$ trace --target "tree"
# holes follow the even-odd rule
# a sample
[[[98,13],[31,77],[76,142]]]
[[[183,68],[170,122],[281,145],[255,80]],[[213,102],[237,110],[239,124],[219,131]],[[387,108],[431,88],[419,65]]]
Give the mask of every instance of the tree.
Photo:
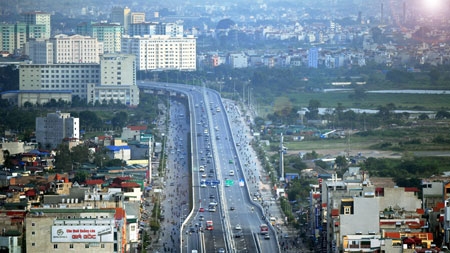
[[[75,174],[74,178],[73,179],[74,182],[83,183],[90,177],[90,176],[89,172],[88,172],[84,170],[78,170]]]
[[[337,156],[335,162],[339,170],[341,170],[345,168],[347,166],[348,162],[345,156]]]
[[[58,150],[55,157],[55,168],[60,171],[68,171],[72,170],[73,161],[72,160],[69,148],[70,147],[66,144],[62,144],[58,146]]]
[[[317,100],[313,99],[309,101],[308,110],[309,111],[305,113],[305,117],[310,120],[315,120],[319,119],[319,112],[320,102]]]
[[[117,113],[116,113],[114,117],[112,119],[112,124],[114,127],[118,127],[121,128],[125,126],[127,124],[128,120],[128,114],[126,112],[122,111]]]

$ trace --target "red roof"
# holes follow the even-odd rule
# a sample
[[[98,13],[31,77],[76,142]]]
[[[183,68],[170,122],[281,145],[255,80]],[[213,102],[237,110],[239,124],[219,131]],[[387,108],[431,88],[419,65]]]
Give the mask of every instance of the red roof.
[[[94,180],[86,180],[85,184],[88,185],[96,185],[103,184],[104,182],[104,181],[100,179],[96,179]]]
[[[419,192],[420,190],[416,187],[405,187],[405,192]]]
[[[25,196],[32,197],[36,196],[36,191],[33,189],[29,189],[31,190],[27,190],[25,193]]]
[[[147,130],[147,126],[128,126],[126,127],[133,131],[143,131]]]
[[[116,211],[114,216],[116,220],[120,220],[124,219],[126,215],[125,214],[125,210],[122,208],[115,208]]]

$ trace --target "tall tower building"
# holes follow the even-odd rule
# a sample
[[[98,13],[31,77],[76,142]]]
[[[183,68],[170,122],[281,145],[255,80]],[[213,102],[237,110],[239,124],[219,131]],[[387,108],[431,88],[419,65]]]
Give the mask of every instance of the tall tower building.
[[[308,67],[314,68],[318,68],[318,64],[319,52],[318,48],[314,47],[312,48],[310,48],[308,54]]]
[[[124,8],[120,7],[113,7],[111,12],[110,19],[111,23],[117,23],[123,26],[125,35],[126,34],[128,34],[128,27],[131,22],[131,10],[127,7]]]
[[[43,12],[35,11],[36,12],[32,12],[22,13],[23,22],[29,25],[45,25],[45,30],[43,38],[50,38],[51,34],[51,25],[50,21],[51,19],[51,15],[52,14]]]
[[[121,51],[121,40],[123,33],[123,29],[122,25],[118,24],[102,23],[82,23],[77,26],[76,30],[77,34],[85,36],[89,36],[97,39],[98,41],[103,43],[103,51],[106,53],[113,53]]]
[[[185,70],[189,71],[196,70],[196,38],[192,36],[184,37],[172,37],[168,35],[155,35],[151,36],[136,37],[124,36],[122,43],[122,53],[131,54],[136,55],[137,69],[140,70]]]

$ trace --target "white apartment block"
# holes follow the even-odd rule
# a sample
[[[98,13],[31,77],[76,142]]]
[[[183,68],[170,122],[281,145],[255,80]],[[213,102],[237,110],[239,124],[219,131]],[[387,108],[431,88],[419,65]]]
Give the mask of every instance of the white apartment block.
[[[172,37],[168,35],[156,35],[154,36],[133,37],[125,36],[122,39],[122,53],[127,53],[136,55],[137,67],[138,70],[179,70],[192,71],[196,69],[196,38],[192,36],[184,37]]]
[[[127,54],[106,54],[102,56],[100,66],[101,70],[101,74],[100,85],[115,85],[119,86],[124,85],[131,85],[136,86],[136,70],[135,55]]]
[[[49,39],[51,40],[37,39],[31,40],[26,43],[25,54],[29,56],[31,60],[34,64],[47,64],[78,63],[100,63],[100,55],[103,54],[103,43],[97,41],[97,39],[86,36],[76,35],[70,36],[61,34]]]
[[[100,65],[92,63],[93,64],[37,64],[25,63],[20,65],[19,70],[19,89],[22,91],[48,92],[65,90],[66,91],[71,91],[72,96],[78,96],[82,99],[86,99],[87,88],[87,84],[92,83],[100,83]]]
[[[103,54],[103,43],[99,43],[97,39],[87,36],[75,35],[71,36],[60,34],[50,39],[53,45],[53,53],[54,63],[100,63],[100,55]]]
[[[63,113],[59,112],[54,113],[50,113],[45,117],[36,117],[36,140],[42,147],[46,147],[55,148],[66,138],[79,139],[79,118],[74,118],[70,116],[70,113]]]
[[[181,22],[173,23],[148,22],[147,22],[142,22],[138,23],[131,23],[129,26],[128,32],[127,34],[131,37],[137,36],[154,35],[167,35],[171,37],[183,37],[184,31],[183,25]]]
[[[32,104],[36,103],[40,98],[30,95],[35,94],[49,93],[53,94],[53,99],[58,100],[56,92],[61,92],[61,99],[68,102],[66,95],[69,91],[72,96],[77,96],[81,99],[86,99],[88,103],[98,101],[102,102],[105,97],[109,103],[112,98],[115,102],[119,101],[126,105],[135,106],[139,104],[139,91],[136,85],[136,76],[135,55],[107,54],[100,57],[100,64],[93,63],[53,64],[39,64],[25,63],[20,65],[19,72],[19,83],[20,92],[29,92],[28,96]],[[23,106],[27,98],[22,96],[19,106]],[[98,96],[94,96],[97,91]]]

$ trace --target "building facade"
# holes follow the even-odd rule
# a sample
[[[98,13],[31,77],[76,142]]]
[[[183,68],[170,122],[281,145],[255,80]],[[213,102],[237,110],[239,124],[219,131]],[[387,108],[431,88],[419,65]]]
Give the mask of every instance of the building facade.
[[[168,35],[156,35],[154,36],[134,37],[124,36],[123,40],[122,53],[126,53],[136,55],[137,69],[140,70],[178,70],[191,71],[196,70],[196,40],[193,36],[185,37],[171,37]]]
[[[129,25],[128,34],[131,37],[135,36],[156,35],[167,35],[171,37],[183,37],[184,33],[183,24],[179,22],[180,23],[171,23],[151,22],[142,22],[138,23],[132,23]]]
[[[68,138],[79,139],[80,135],[79,134],[80,127],[79,122],[79,118],[74,118],[70,116],[70,113],[65,113],[58,112],[54,113],[50,113],[45,117],[36,117],[36,140],[42,147],[48,146],[52,148],[56,147],[62,143],[63,139]]]
[[[122,35],[124,31],[124,27],[122,25],[115,23],[109,24],[111,23],[82,23],[77,26],[76,30],[77,34],[85,36],[89,36],[98,40],[98,42],[103,42],[103,51],[106,53],[113,53],[121,51],[121,41]]]
[[[53,64],[53,56],[54,54],[53,49],[53,45],[49,40],[45,39],[32,39],[27,42],[25,47],[25,51],[24,53],[29,56],[29,59],[35,64]]]
[[[37,64],[25,63],[20,66],[19,70],[20,74],[19,79],[19,87],[21,91],[40,91],[42,92],[47,91],[68,90],[72,92],[72,96],[78,96],[82,99],[86,99],[87,84],[92,83],[100,83],[100,64]],[[22,101],[24,104],[26,101]]]
[[[36,11],[34,12],[30,12],[22,13],[23,22],[26,24],[31,25],[43,25],[45,26],[45,30],[43,36],[43,38],[50,38],[51,34],[51,14],[49,13]]]
[[[45,25],[41,24],[33,24],[17,23],[15,24],[0,24],[0,51],[5,51],[11,54],[21,54],[23,50],[28,39],[35,38],[44,38],[46,35],[46,29]]]
[[[122,239],[126,230],[123,225],[124,221],[115,219],[116,209],[90,209],[54,208],[37,208],[30,211],[26,218],[26,244],[27,252],[66,252],[70,251],[77,252],[121,252],[125,245],[122,244]]]
[[[128,7],[122,8],[124,7],[113,7],[111,11],[110,19],[111,23],[116,23],[121,25],[124,29],[124,33],[127,34],[129,24],[131,23],[131,19],[132,15],[131,16],[131,11]]]
[[[87,36],[75,35],[71,36],[60,34],[49,40],[52,42],[53,48],[53,53],[54,63],[100,63],[100,55],[103,54],[103,43],[99,43],[97,39]]]

